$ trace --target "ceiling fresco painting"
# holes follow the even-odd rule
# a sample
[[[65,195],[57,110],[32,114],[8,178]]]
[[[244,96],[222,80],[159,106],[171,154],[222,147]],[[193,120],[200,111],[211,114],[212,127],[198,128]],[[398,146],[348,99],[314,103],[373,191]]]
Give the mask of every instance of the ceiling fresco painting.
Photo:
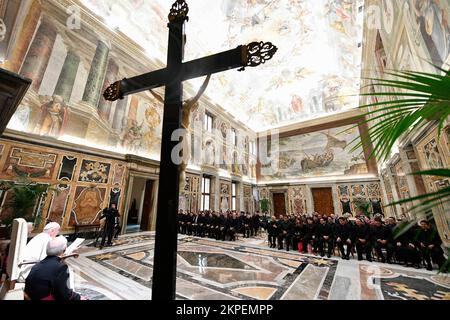
[[[189,0],[190,18],[186,28],[187,38],[185,61],[191,60],[255,41],[272,41],[280,50],[273,60],[256,71],[249,68],[244,72],[230,71],[213,77],[206,94],[212,101],[257,132],[291,123],[345,111],[357,107],[360,77],[362,48],[362,0],[213,0]],[[141,45],[150,57],[164,64],[167,52],[167,15],[171,2],[164,0],[82,0],[83,4],[102,18],[112,28],[117,29]],[[199,87],[204,79],[197,79],[189,82],[195,87]]]

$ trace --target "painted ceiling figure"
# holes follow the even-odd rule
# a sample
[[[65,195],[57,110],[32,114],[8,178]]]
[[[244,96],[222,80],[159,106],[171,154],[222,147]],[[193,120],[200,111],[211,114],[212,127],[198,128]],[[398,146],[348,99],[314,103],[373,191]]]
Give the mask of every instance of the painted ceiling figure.
[[[420,26],[420,30],[431,55],[433,62],[440,65],[444,63],[450,52],[450,29],[448,19],[448,14],[439,2],[435,0],[428,0],[418,1],[416,0],[413,6],[417,20]]]
[[[193,98],[183,101],[182,113],[181,122],[181,128],[185,130],[185,138],[190,125],[190,118],[191,112],[195,111],[199,106],[199,100],[206,90],[210,81],[211,75],[208,75],[197,93]],[[184,190],[186,181],[186,169],[190,159],[190,152],[191,148],[190,143],[190,139],[183,138],[184,147],[182,152],[183,152],[182,162],[179,167],[180,173],[179,183],[180,185],[180,190]],[[165,103],[164,99],[158,94],[151,89],[150,92],[157,100],[163,104]],[[184,150],[186,150],[186,154],[184,154]]]
[[[132,152],[137,152],[140,150],[142,142],[143,135],[142,131],[143,127],[143,122],[139,125],[136,120],[132,120],[125,133],[122,140],[122,146],[126,148]]]

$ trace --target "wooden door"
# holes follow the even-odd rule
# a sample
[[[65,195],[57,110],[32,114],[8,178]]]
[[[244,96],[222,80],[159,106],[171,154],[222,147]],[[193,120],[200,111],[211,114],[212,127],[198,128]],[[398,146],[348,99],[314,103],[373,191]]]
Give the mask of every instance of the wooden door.
[[[274,193],[273,195],[274,213],[276,217],[279,217],[281,215],[286,215],[286,211],[285,194],[283,193]]]
[[[319,214],[328,216],[332,214],[334,214],[334,206],[333,201],[332,188],[313,188],[312,191],[314,206],[314,211],[318,212]]]
[[[154,181],[152,180],[147,180],[145,188],[145,192],[143,204],[141,223],[141,227],[140,227],[142,231],[149,231],[150,229],[150,221],[151,221],[150,217],[152,209],[152,199],[153,185]]]

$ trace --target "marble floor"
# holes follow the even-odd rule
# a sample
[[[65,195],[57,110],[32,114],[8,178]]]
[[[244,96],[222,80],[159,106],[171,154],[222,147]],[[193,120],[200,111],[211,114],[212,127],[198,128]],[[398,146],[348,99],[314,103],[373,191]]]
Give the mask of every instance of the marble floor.
[[[223,242],[180,235],[178,247],[177,274],[177,299],[200,300],[387,300],[450,300],[450,276],[394,265],[332,259],[324,259],[316,256],[276,250],[267,248],[265,238],[241,239],[236,242]],[[102,250],[88,245],[80,249],[80,258],[67,260],[73,273],[76,291],[93,300],[149,300],[151,295],[154,237],[154,233],[140,233],[121,237],[115,241],[113,246]]]

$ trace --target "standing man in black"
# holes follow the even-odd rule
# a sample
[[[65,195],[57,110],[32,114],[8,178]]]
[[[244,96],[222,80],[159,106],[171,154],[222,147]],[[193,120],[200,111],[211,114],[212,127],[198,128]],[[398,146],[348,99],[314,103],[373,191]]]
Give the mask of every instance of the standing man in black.
[[[316,229],[316,225],[314,224],[314,220],[312,217],[308,217],[306,221],[308,222],[303,226],[303,228],[304,236],[302,242],[303,249],[303,253],[308,253],[308,245],[311,245],[311,247],[314,247]]]
[[[272,248],[276,248],[276,240],[279,233],[278,230],[278,222],[276,217],[274,216],[272,216],[270,221],[267,222],[267,223],[268,241],[271,249]]]
[[[46,249],[47,257],[33,267],[25,282],[25,292],[31,300],[58,300],[62,301],[77,300],[87,300],[69,288],[69,269],[68,267],[61,258],[64,254],[67,247],[67,243],[64,238],[59,238],[59,237],[52,240],[47,244]]]
[[[105,226],[104,224],[102,239],[100,249],[104,248],[106,237],[108,238],[107,246],[112,246],[112,240],[114,231],[116,224],[116,219],[120,216],[118,211],[116,208],[116,204],[112,203],[114,204],[111,204],[110,208],[105,208],[100,218],[100,220],[105,219]]]
[[[258,235],[259,230],[261,226],[261,219],[258,212],[257,212],[253,215],[252,220],[253,218],[253,235],[256,236]]]

